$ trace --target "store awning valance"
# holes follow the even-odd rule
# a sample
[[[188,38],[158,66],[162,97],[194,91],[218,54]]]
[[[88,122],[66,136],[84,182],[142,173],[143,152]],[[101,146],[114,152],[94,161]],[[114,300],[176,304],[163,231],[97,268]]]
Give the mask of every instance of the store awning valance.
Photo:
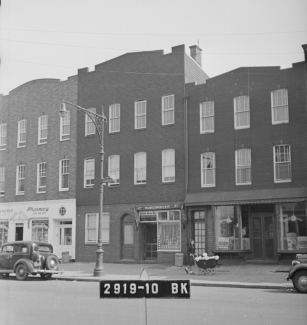
[[[188,194],[184,203],[186,206],[203,205],[232,205],[261,204],[269,204],[287,202],[299,202],[307,200],[307,188],[293,188],[291,189],[273,189],[257,190],[253,190],[226,192],[221,193],[221,192],[200,193]]]

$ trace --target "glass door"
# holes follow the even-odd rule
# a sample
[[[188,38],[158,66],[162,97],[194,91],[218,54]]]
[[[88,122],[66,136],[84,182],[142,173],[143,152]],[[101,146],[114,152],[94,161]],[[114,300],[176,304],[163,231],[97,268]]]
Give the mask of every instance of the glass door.
[[[59,239],[60,241],[59,243],[60,247],[60,251],[61,253],[67,251],[69,252],[69,256],[72,256],[72,251],[73,247],[72,242],[72,222],[70,221],[61,221],[60,224],[60,235]]]
[[[254,259],[274,259],[274,234],[273,215],[260,215],[258,216],[253,216],[252,219],[253,232],[252,230],[253,238],[253,253]]]
[[[145,224],[145,259],[148,260],[156,260],[157,258],[157,225],[156,223],[152,224],[148,223],[149,224]]]

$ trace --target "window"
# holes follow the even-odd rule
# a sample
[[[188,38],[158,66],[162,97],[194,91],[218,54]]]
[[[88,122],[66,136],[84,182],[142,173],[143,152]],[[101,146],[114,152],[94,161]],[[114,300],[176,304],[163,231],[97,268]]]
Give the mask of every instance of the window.
[[[46,192],[46,188],[47,170],[47,164],[46,162],[42,162],[42,163],[37,164],[37,192],[40,193],[44,193]]]
[[[95,179],[95,159],[91,158],[89,158],[84,160],[84,188],[90,188],[94,187]]]
[[[0,221],[0,247],[6,243],[7,243],[8,239],[8,230],[9,226],[8,221]]]
[[[109,131],[110,133],[115,132],[119,132],[120,130],[120,104],[114,104],[109,107]]]
[[[211,152],[208,152],[201,155],[201,186],[204,187],[213,187],[216,185],[215,182],[215,153]]]
[[[96,133],[96,130],[95,125],[91,117],[87,114],[85,114],[85,136],[91,135]],[[89,112],[96,113],[96,108],[90,108],[86,110]],[[93,118],[95,121],[95,116],[93,115],[91,115]]]
[[[49,227],[48,220],[32,220],[32,241],[36,241],[48,243],[48,229]]]
[[[18,121],[18,137],[17,142],[18,140],[17,147],[25,147],[26,141],[26,132],[27,120],[20,120],[22,121]]]
[[[139,152],[141,153],[136,153],[134,156],[134,184],[146,184],[146,153],[144,152]]]
[[[16,194],[19,195],[23,195],[25,192],[25,165],[19,165],[21,166],[17,166],[17,172],[16,181],[17,179],[16,186]]]
[[[291,180],[291,160],[290,145],[280,145],[274,147],[274,181],[277,182],[290,182]]]
[[[162,152],[162,182],[174,182],[175,180],[175,150],[173,149],[168,149],[163,151]]]
[[[236,185],[242,185],[251,184],[251,150],[249,149],[239,149],[241,150],[236,150]]]
[[[4,196],[5,192],[5,167],[0,167],[0,196]]]
[[[147,102],[145,101],[139,101],[135,102],[135,129],[139,129],[146,128],[146,113],[147,115],[146,108]]]
[[[200,103],[200,133],[207,133],[214,132],[214,103],[213,101],[210,101],[206,102]]]
[[[59,189],[60,191],[64,191],[69,189],[69,160],[67,159],[65,159],[60,161],[60,174],[59,185]]]
[[[43,144],[47,143],[48,129],[48,116],[46,115],[39,117],[39,121],[38,136],[38,144]]]
[[[0,127],[0,150],[4,150],[6,148],[7,134],[7,124],[1,124]]]
[[[175,107],[174,100],[174,95],[169,95],[167,96],[163,96],[162,99],[162,125],[174,124],[174,111]]]
[[[272,124],[288,123],[289,122],[288,101],[288,91],[285,89],[281,90],[278,90],[271,92],[272,122]]]
[[[97,243],[98,235],[98,221],[99,215],[100,214],[96,213],[85,214],[85,243]],[[109,243],[110,216],[109,213],[103,213],[102,218],[101,230],[101,234],[102,242],[105,243]]]
[[[114,182],[110,183],[109,182],[109,186],[117,185],[120,184],[120,156],[118,155],[113,155],[108,158],[108,176],[112,178]]]
[[[234,105],[235,119],[234,117],[235,123],[235,129],[240,129],[249,128],[250,126],[250,111],[249,96],[242,96],[234,98]]]
[[[67,140],[69,139],[70,131],[70,111],[67,111],[65,117],[60,117],[60,140],[62,141]]]
[[[195,249],[195,253],[199,255],[201,255],[205,252],[206,244],[205,246],[206,238],[205,215],[205,211],[196,211],[193,213],[194,219],[194,229]]]

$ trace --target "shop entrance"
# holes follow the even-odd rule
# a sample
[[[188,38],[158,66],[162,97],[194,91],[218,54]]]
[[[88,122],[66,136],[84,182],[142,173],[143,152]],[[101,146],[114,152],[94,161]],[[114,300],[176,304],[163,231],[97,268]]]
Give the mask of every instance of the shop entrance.
[[[72,238],[72,221],[60,221],[60,241],[59,246],[61,253],[65,251],[67,251],[69,252],[69,256],[72,256],[73,251]]]
[[[24,231],[23,226],[24,226],[23,223],[16,223],[15,240],[18,241],[22,241],[23,239],[23,229]]]
[[[253,239],[252,237],[253,247],[253,255],[254,259],[265,260],[274,259],[274,232],[273,215],[258,215],[256,216],[252,216],[252,233]]]
[[[145,260],[156,260],[157,258],[157,224],[151,224],[147,223],[149,224],[144,224],[145,226]]]

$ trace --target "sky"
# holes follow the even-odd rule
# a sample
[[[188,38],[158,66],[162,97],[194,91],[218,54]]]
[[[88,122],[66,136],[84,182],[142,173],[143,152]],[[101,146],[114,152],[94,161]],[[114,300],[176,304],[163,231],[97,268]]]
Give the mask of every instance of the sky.
[[[1,0],[0,13],[0,94],[5,95],[18,86],[35,79],[50,78],[65,80],[70,76],[76,75],[78,69],[88,67],[90,71],[98,64],[129,52],[160,50],[170,54],[172,46],[184,44],[189,55],[189,46],[198,45],[202,50],[202,68],[211,77],[242,67],[263,66],[279,66],[283,69],[291,67],[293,63],[305,60],[302,45],[307,43],[307,0],[90,0]]]

